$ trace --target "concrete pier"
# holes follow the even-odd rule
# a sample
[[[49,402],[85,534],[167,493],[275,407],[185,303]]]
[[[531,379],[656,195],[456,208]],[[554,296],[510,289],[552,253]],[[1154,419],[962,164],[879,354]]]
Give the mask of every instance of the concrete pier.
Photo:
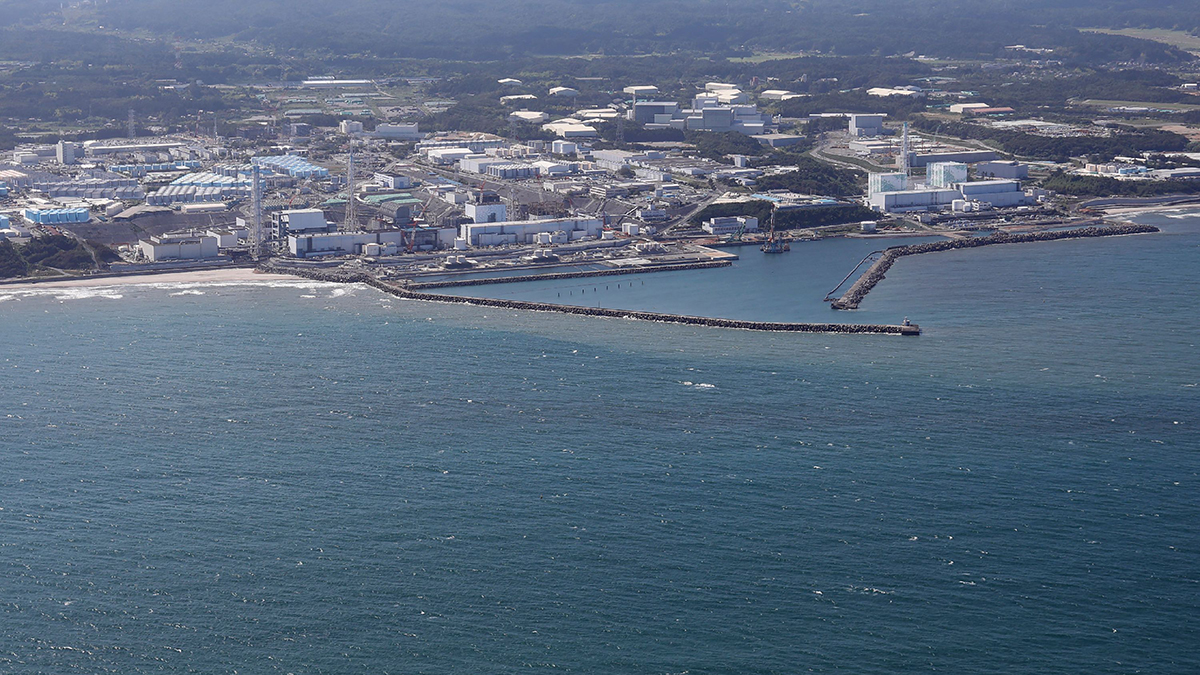
[[[504,277],[495,277],[411,283],[406,286],[409,290],[420,290],[458,287],[543,280],[555,280],[609,276],[668,271],[675,271],[729,267],[732,263],[727,260],[651,265],[627,268],[618,268],[569,272],[533,274]]]
[[[1028,243],[1069,239],[1115,236],[1160,232],[1158,228],[1149,225],[1124,224],[1101,227],[1087,227],[1078,229],[1016,234],[997,234],[985,237],[967,238],[894,247],[885,250],[883,254],[841,297],[831,302],[831,308],[842,310],[857,309],[860,303],[879,282],[885,278],[886,273],[895,261],[905,256],[1002,244]]]

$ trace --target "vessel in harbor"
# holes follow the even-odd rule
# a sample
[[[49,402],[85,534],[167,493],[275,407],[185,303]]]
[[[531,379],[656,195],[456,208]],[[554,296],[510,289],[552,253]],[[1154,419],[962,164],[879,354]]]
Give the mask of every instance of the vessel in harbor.
[[[760,250],[766,253],[775,254],[790,251],[790,245],[777,236],[775,226],[775,215],[776,211],[773,207],[771,217],[771,225],[767,241],[761,245]]]

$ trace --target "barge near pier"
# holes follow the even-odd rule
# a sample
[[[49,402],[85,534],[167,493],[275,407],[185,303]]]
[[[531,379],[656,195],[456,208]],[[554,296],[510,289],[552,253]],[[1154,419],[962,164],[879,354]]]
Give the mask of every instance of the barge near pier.
[[[862,301],[877,284],[885,278],[886,273],[895,261],[905,256],[994,245],[1039,242],[1066,239],[1118,236],[1159,232],[1157,227],[1138,224],[1121,224],[1101,227],[1092,226],[1076,229],[1014,234],[1001,233],[984,237],[957,239],[888,248],[854,284],[839,298],[832,300],[831,308],[837,310],[857,309]]]

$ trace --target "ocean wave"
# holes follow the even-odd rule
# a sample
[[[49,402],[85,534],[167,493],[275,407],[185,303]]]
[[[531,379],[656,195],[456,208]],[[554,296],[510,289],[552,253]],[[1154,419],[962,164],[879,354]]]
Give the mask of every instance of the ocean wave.
[[[80,287],[82,288],[60,289],[54,289],[53,297],[61,301],[97,298],[110,299],[120,299],[125,296],[120,293],[116,293],[112,287]]]
[[[52,297],[61,301],[97,297],[111,299],[120,299],[132,289],[168,291],[170,296],[203,295],[208,290],[243,288],[291,289],[311,292],[332,287],[335,291],[333,298],[350,292],[344,284],[303,279],[250,279],[246,280],[206,281],[181,281],[173,282],[132,280],[125,282],[98,283],[94,286],[74,286],[70,287],[34,286],[13,290],[3,296],[5,300],[44,297]]]

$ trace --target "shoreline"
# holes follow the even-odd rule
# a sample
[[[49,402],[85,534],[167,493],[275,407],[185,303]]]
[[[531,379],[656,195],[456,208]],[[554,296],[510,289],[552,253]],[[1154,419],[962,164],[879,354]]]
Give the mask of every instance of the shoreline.
[[[89,278],[85,277],[66,279],[56,278],[11,280],[0,286],[0,293],[61,288],[94,288],[139,285],[197,283],[233,283],[253,281],[271,277],[301,279],[299,276],[275,271],[260,271],[254,268],[234,268],[135,274]]]
[[[1120,217],[1126,217],[1158,213],[1193,210],[1200,209],[1200,201],[1163,206],[1127,207],[1117,207],[1101,210],[1107,218],[1120,219]]]

